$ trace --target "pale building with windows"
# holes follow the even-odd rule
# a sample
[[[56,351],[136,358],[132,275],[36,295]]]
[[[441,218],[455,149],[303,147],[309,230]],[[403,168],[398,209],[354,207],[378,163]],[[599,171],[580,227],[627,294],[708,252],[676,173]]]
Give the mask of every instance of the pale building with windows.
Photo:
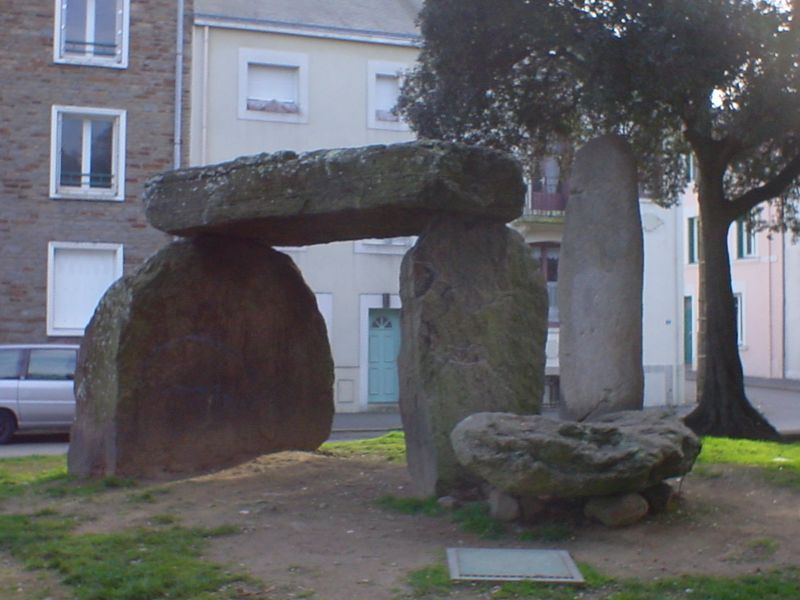
[[[410,141],[414,135],[394,111],[403,74],[416,61],[420,40],[414,21],[422,2],[403,0],[264,0],[258,3],[244,0],[198,0],[195,5],[192,84],[191,163],[197,165],[216,163],[244,155],[285,150],[301,152],[323,148],[349,147]],[[292,257],[315,294],[327,326],[335,364],[335,402],[337,411],[360,411],[394,405],[398,399],[396,355],[400,344],[399,315],[399,268],[403,256],[413,243],[413,238],[393,238],[280,249]]]
[[[728,235],[728,249],[731,267],[731,281],[737,315],[737,340],[745,377],[776,379],[800,379],[800,268],[800,246],[791,242],[791,235],[765,230],[752,230],[746,219],[740,219],[731,226]],[[696,193],[690,188],[685,194],[682,204],[683,226],[686,233],[683,256],[684,268],[684,363],[689,370],[697,368],[698,291],[699,287],[699,215]],[[775,208],[765,204],[760,217],[768,222],[773,220]]]
[[[404,71],[414,66],[421,41],[414,21],[422,1],[398,0],[266,0],[256,3],[243,0],[197,0],[194,24],[191,163],[196,165],[216,163],[244,155],[288,149],[298,151],[413,140],[412,134],[394,110]],[[413,243],[413,237],[338,243],[300,248],[281,248],[294,259],[315,294],[328,327],[335,363],[335,401],[337,411],[359,411],[393,405],[397,400],[396,354],[399,347],[399,269],[402,257]],[[678,404],[683,402],[683,367],[680,354],[682,335],[680,278],[674,256],[680,246],[677,214],[642,201],[647,257],[645,299],[645,338],[646,404]],[[535,184],[536,208],[529,200],[526,216],[515,223],[541,263],[551,301],[547,361],[551,395],[557,395],[558,354],[557,268],[564,208],[558,164],[553,160],[542,163],[543,181]]]
[[[189,151],[182,142],[188,127],[189,36],[184,34],[184,20],[192,13],[192,0],[143,4],[124,0],[11,0],[4,4],[0,60],[0,130],[4,131],[0,145],[0,343],[70,342],[81,336],[101,296],[113,281],[133,270],[169,239],[146,224],[140,198],[143,181],[152,174],[184,163]]]

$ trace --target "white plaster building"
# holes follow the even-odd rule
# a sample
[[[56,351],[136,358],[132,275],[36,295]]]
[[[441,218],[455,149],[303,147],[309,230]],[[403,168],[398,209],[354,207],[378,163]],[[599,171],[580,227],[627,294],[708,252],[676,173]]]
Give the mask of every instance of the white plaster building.
[[[422,0],[197,0],[193,31],[191,137],[190,163],[196,165],[216,163],[244,155],[281,150],[300,151],[413,140],[410,130],[392,113],[403,71],[415,63],[421,41],[414,22]],[[361,411],[393,405],[397,400],[396,354],[399,347],[399,266],[412,238],[335,243],[301,248],[283,248],[297,264],[316,296],[328,326],[335,364],[335,400],[337,412]],[[676,214],[643,201],[642,210],[645,227],[645,344],[646,404],[675,404],[683,402],[683,374],[680,356],[681,331],[679,278],[675,256],[682,244]],[[542,261],[552,300],[547,368],[556,393],[558,368],[557,259],[563,224],[563,198],[558,192],[558,164],[547,164],[542,169],[548,179],[531,198],[544,205],[530,203],[525,217],[515,223]]]
[[[408,128],[393,112],[403,71],[415,63],[420,41],[414,22],[422,1],[400,0],[199,0],[195,6],[192,85],[191,164],[196,165],[215,163],[244,155],[282,150],[307,151],[314,149],[400,142],[414,139]],[[396,353],[399,347],[399,269],[402,257],[414,240],[407,238],[334,243],[300,248],[282,248],[298,265],[317,298],[328,327],[335,365],[335,402],[337,412],[359,411],[397,403]]]

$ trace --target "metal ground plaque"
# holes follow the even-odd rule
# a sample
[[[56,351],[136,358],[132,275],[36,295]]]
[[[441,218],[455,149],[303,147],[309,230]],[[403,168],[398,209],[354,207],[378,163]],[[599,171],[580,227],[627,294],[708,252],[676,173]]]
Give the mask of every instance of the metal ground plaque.
[[[584,579],[576,565],[567,551],[553,550],[516,549],[452,548],[448,548],[447,553],[451,580],[479,580],[512,581],[526,580],[550,583],[583,583]]]

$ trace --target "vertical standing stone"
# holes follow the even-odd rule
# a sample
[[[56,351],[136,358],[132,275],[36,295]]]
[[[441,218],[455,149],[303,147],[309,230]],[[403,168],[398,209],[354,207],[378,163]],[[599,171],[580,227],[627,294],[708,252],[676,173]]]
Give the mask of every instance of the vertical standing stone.
[[[290,258],[256,242],[221,238],[202,238],[171,243],[146,262],[141,269],[112,286],[101,301],[83,340],[75,382],[77,411],[68,458],[70,474],[81,476],[169,477],[187,475],[229,466],[268,452],[315,449],[329,436],[333,415],[333,364],[324,323],[313,295]]]
[[[400,385],[400,406],[406,437],[408,464],[417,493],[422,496],[445,493],[472,478],[457,461],[450,443],[449,433],[458,422],[474,412],[494,411],[530,414],[538,412],[543,388],[547,307],[547,293],[536,264],[522,238],[501,223],[473,222],[452,217],[439,220],[427,229],[403,261],[400,279],[402,343],[399,359]]]
[[[642,334],[643,243],[635,159],[627,143],[618,136],[608,135],[593,140],[576,154],[570,186],[571,191],[562,243],[559,270],[560,351],[559,357],[564,416],[582,420],[604,413],[627,409],[641,409],[643,401]]]

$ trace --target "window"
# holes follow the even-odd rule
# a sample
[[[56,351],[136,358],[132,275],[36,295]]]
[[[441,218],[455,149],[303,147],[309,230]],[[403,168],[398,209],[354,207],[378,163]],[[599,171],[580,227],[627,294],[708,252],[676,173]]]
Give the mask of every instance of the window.
[[[409,127],[400,117],[397,111],[397,103],[403,81],[403,73],[408,69],[408,65],[400,63],[391,63],[379,61],[368,61],[368,73],[367,124],[368,128],[404,131],[408,131]]]
[[[696,264],[698,261],[698,221],[697,217],[689,217],[687,220],[687,262],[690,264]]]
[[[56,0],[55,15],[54,58],[55,62],[118,68],[126,68],[128,61],[128,40],[130,0]]]
[[[756,232],[747,218],[739,218],[736,223],[737,257],[738,259],[756,257]]]
[[[58,380],[62,381],[74,379],[77,351],[70,349],[31,349],[27,377],[29,380]]]
[[[11,349],[9,350],[0,350],[0,380],[9,380],[18,379],[20,376],[23,354],[22,350]]]
[[[693,334],[694,323],[693,314],[693,300],[692,296],[684,296],[684,310],[683,314],[684,318],[684,364],[691,367],[693,363],[693,349],[694,345]]]
[[[125,134],[126,111],[77,107],[54,106],[52,110],[51,149],[51,172],[50,191],[51,197],[103,200],[124,200]]]
[[[736,317],[736,323],[737,343],[739,347],[744,346],[744,314],[743,297],[742,293],[734,293],[734,305]]]
[[[99,301],[110,285],[122,275],[123,261],[123,246],[118,244],[59,242],[50,242],[48,246],[47,317],[47,334],[53,336],[81,336]]]
[[[305,123],[308,119],[308,61],[306,55],[294,53],[269,51],[243,48],[239,50],[239,103],[238,114],[240,119],[249,119],[296,123]]]
[[[692,153],[685,155],[685,160],[686,178],[687,184],[695,182],[697,177],[697,166],[696,161],[694,156]]]
[[[546,283],[548,296],[548,320],[551,325],[555,325],[559,323],[560,319],[558,307],[558,268],[560,252],[560,245],[555,243],[538,243],[530,245],[533,258],[538,262]]]

